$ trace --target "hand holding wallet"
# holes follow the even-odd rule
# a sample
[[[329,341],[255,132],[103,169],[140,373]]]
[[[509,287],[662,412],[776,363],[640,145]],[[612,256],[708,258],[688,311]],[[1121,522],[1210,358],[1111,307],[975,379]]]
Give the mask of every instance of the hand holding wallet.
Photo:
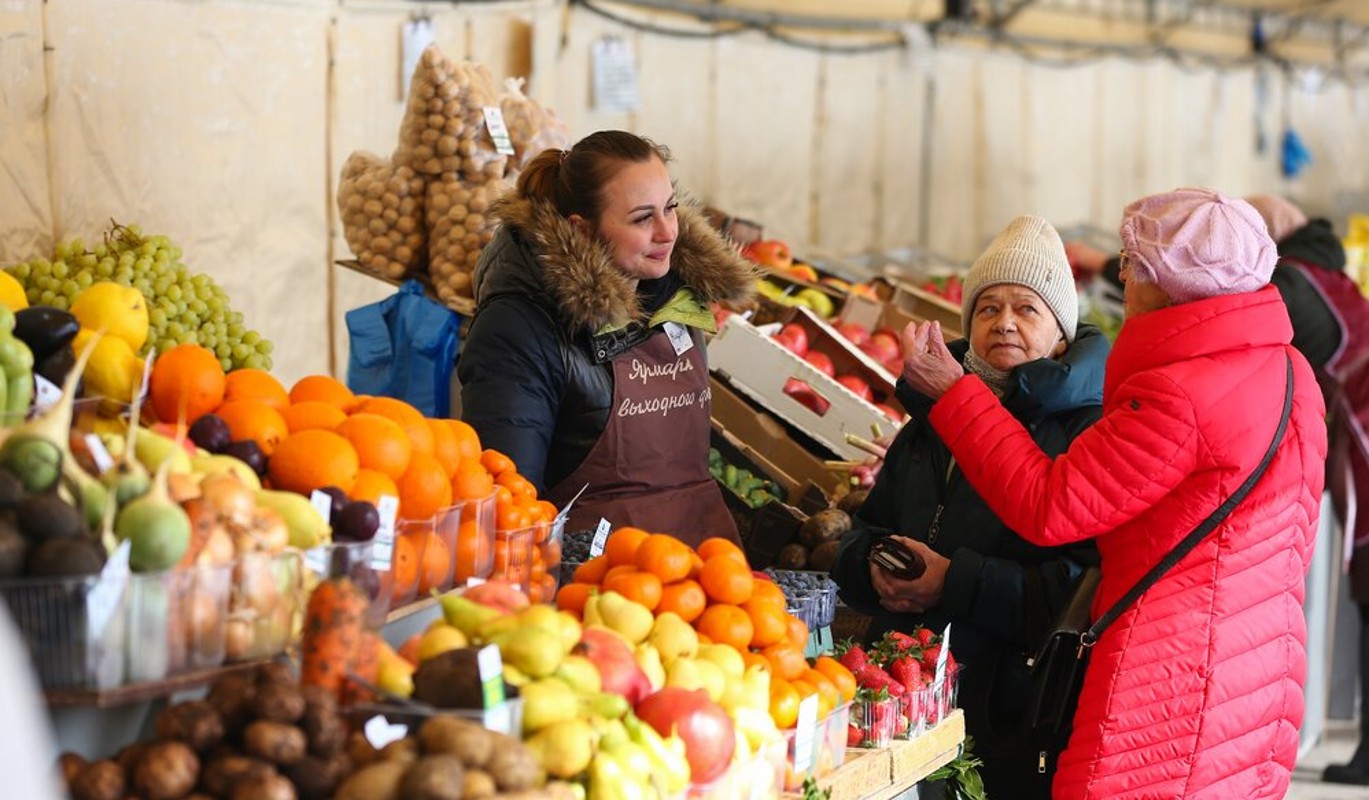
[[[895,577],[904,580],[912,580],[921,576],[926,568],[926,562],[920,555],[902,543],[888,536],[875,542],[871,548],[869,560]]]

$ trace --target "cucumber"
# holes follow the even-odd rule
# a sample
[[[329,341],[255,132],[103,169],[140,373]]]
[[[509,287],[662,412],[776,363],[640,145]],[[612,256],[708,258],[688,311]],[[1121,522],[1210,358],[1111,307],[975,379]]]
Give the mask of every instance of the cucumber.
[[[722,471],[724,483],[730,488],[736,486],[738,478],[738,471],[734,464],[725,464]]]

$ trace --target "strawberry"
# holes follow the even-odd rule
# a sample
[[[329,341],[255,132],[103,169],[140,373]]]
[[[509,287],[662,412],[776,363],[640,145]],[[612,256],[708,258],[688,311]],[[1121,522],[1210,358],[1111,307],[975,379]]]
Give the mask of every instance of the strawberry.
[[[934,671],[942,650],[943,645],[939,643],[930,646],[922,651],[922,665],[929,671]]]
[[[892,643],[897,650],[902,651],[919,646],[919,641],[908,634],[896,631],[891,631],[886,634],[886,639]]]
[[[888,670],[891,677],[910,691],[921,687],[921,668],[917,660],[910,656],[904,656],[894,660]]]
[[[854,673],[859,686],[873,691],[886,690],[889,695],[900,696],[906,692],[905,687],[896,681],[883,669],[872,664],[867,664],[862,669]]]
[[[838,661],[854,673],[858,672],[863,668],[869,664],[869,656],[859,644],[852,644],[840,655]]]
[[[858,725],[851,723],[848,727],[846,745],[849,748],[859,747],[864,739],[864,733]]]
[[[924,648],[932,644],[932,641],[935,635],[930,628],[920,627],[916,631],[916,635],[920,645]]]

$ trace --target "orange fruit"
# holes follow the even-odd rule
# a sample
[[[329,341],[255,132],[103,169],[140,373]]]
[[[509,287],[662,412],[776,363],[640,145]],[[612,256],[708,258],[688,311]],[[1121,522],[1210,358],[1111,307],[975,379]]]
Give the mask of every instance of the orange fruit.
[[[609,559],[610,566],[627,565],[635,565],[635,556],[637,548],[650,535],[645,531],[638,528],[624,526],[617,529],[608,536],[605,542],[604,553]]]
[[[720,555],[727,555],[738,559],[746,564],[746,558],[743,551],[733,541],[720,537],[710,537],[702,542],[695,550],[704,561]]]
[[[739,605],[751,598],[755,580],[748,565],[729,556],[716,556],[705,561],[699,575],[699,581],[709,598],[715,602]]]
[[[756,603],[760,602],[769,603],[777,607],[780,612],[785,612],[787,608],[787,601],[781,588],[771,580],[756,578],[753,583],[752,597],[746,602],[751,603]]]
[[[441,419],[426,419],[426,423],[432,435],[433,441],[433,455],[442,466],[444,471],[449,477],[455,474],[461,460],[459,445],[455,432]]]
[[[511,498],[505,499],[501,496],[496,502],[496,531],[507,531],[520,530],[528,527],[532,524],[530,515],[526,507],[516,502]]]
[[[741,653],[746,668],[749,669],[754,666],[761,667],[767,673],[773,673],[769,660],[759,653],[749,650],[743,650]]]
[[[617,576],[625,574],[635,574],[637,571],[634,565],[630,564],[624,565],[610,566],[604,574],[601,581],[601,585]]]
[[[858,687],[857,682],[852,672],[837,659],[829,655],[821,655],[815,660],[814,669],[826,676],[836,688],[841,696],[842,701],[852,700]]]
[[[390,419],[376,414],[358,413],[348,417],[335,427],[334,431],[350,441],[358,454],[362,468],[378,471],[397,481],[407,470],[412,456],[412,449],[405,430],[397,423]]]
[[[539,500],[534,505],[536,510],[534,516],[537,521],[549,523],[554,521],[559,511],[553,503],[545,500]]]
[[[809,668],[800,676],[800,680],[812,686],[818,694],[818,718],[823,718],[834,708],[842,702],[839,690],[829,678],[821,672],[813,668]]]
[[[585,605],[591,593],[598,589],[594,585],[581,583],[570,583],[561,587],[556,594],[556,605],[558,609],[569,612],[578,616],[582,614]]]
[[[387,475],[378,471],[362,468],[357,471],[356,479],[352,489],[348,494],[350,499],[370,502],[374,505],[378,505],[380,497],[386,495],[399,498],[399,490],[394,480]]]
[[[598,585],[602,582],[610,565],[606,556],[601,555],[592,558],[582,563],[574,571],[572,578],[575,582]]]
[[[408,467],[396,482],[399,492],[399,516],[404,519],[426,519],[435,515],[438,511],[451,505],[451,487],[448,478],[435,458],[427,453],[415,451],[411,456]]]
[[[456,472],[451,478],[451,487],[453,498],[460,500],[475,500],[487,497],[494,491],[494,481],[478,460],[462,460]]]
[[[355,408],[355,413],[363,413],[376,414],[390,419],[400,425],[409,436],[411,446],[414,451],[432,453],[434,444],[431,431],[424,416],[418,409],[404,401],[390,397],[376,396],[363,401]]]
[[[354,393],[344,384],[330,376],[320,374],[303,377],[290,388],[288,396],[292,404],[308,401],[324,402],[344,410],[349,409],[356,400]]]
[[[280,382],[267,371],[253,368],[241,368],[228,373],[226,379],[224,401],[229,402],[243,400],[252,400],[262,403],[280,411],[291,403],[288,393]]]
[[[419,572],[419,562],[421,546],[415,535],[405,534],[396,537],[392,557],[391,572],[393,579],[393,592],[396,598],[402,598],[416,592]]]
[[[741,651],[746,651],[753,634],[752,624],[746,612],[735,605],[723,604],[715,604],[707,607],[695,623],[696,630],[709,638],[712,642],[728,644]]]
[[[458,449],[463,460],[478,460],[482,453],[482,447],[478,435],[472,426],[461,420],[448,419],[444,421],[455,435],[458,443]]]
[[[463,520],[459,525],[456,548],[455,580],[462,584],[471,577],[485,577],[479,573],[488,568],[491,551],[491,546],[480,531],[478,520],[472,518]]]
[[[303,401],[286,406],[280,413],[291,433],[313,429],[332,430],[348,417],[346,413],[336,406],[319,401]]]
[[[606,591],[613,591],[654,611],[660,603],[662,595],[662,586],[659,578],[648,572],[632,571],[606,577],[602,587]]]
[[[793,647],[802,652],[806,649],[810,633],[807,624],[802,620],[792,615],[786,615],[787,632],[785,641]]]
[[[776,606],[768,600],[753,597],[740,606],[747,612],[753,626],[753,634],[749,647],[760,649],[777,643],[785,639],[787,632],[786,611],[783,605]]]
[[[647,536],[638,546],[634,555],[634,562],[638,569],[655,575],[663,584],[675,582],[688,576],[692,562],[690,548],[672,536],[658,533]]]
[[[153,412],[160,421],[174,423],[181,419],[191,424],[201,416],[213,412],[223,401],[226,380],[223,369],[217,357],[209,350],[199,345],[186,343],[176,346],[156,356],[149,381],[149,399]]]
[[[268,461],[268,474],[273,488],[309,495],[313,490],[329,486],[335,486],[350,495],[356,482],[359,466],[356,452],[346,439],[330,431],[314,429],[291,434],[280,440]]]
[[[686,579],[662,586],[661,601],[656,610],[658,614],[668,611],[674,612],[687,622],[693,623],[706,610],[707,598],[702,588],[696,581]]]
[[[418,588],[419,594],[427,594],[430,590],[446,588],[450,581],[450,575],[453,563],[451,553],[442,537],[433,532],[422,534],[424,542],[423,547],[422,564],[419,579]]]
[[[783,679],[792,681],[798,678],[809,668],[802,649],[796,648],[785,641],[762,648],[761,652],[771,664],[773,674]]]
[[[506,471],[516,470],[516,465],[508,456],[497,450],[491,449],[487,449],[482,452],[481,459],[482,465],[493,475],[498,476]]]
[[[223,403],[215,412],[227,424],[233,441],[254,440],[269,459],[274,453],[278,442],[289,434],[288,426],[279,412],[270,406],[254,400],[237,400]]]
[[[772,678],[770,689],[770,700],[769,707],[770,715],[778,728],[783,729],[792,728],[796,725],[801,698],[797,690],[788,681]]]
[[[497,474],[495,478],[495,484],[508,488],[513,495],[533,500],[537,498],[537,490],[533,484],[514,470],[507,470]]]

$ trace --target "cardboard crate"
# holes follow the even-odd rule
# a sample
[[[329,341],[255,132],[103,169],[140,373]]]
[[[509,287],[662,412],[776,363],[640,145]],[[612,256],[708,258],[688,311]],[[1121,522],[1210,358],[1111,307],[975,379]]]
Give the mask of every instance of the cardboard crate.
[[[803,431],[825,447],[849,460],[863,460],[868,454],[846,441],[847,433],[868,439],[874,429],[887,430],[895,423],[880,410],[779,344],[760,330],[735,315],[727,319],[719,332],[708,345],[711,368],[744,394],[754,399],[768,410]],[[829,405],[820,414],[784,392],[785,384],[791,379],[807,383],[814,393]]]
[[[851,294],[843,305],[839,316],[844,321],[860,324],[872,331],[886,329],[898,334],[908,322],[939,321],[946,341],[962,337],[962,318],[960,306],[908,284],[879,277],[873,282],[880,299],[876,299],[860,294]]]
[[[791,436],[782,423],[715,374],[710,378],[712,423],[715,428],[726,433],[738,451],[758,466],[787,492],[787,501],[797,505],[810,484],[825,494],[831,494],[841,482],[841,477],[826,468],[824,462],[831,454],[818,454],[804,447]]]

